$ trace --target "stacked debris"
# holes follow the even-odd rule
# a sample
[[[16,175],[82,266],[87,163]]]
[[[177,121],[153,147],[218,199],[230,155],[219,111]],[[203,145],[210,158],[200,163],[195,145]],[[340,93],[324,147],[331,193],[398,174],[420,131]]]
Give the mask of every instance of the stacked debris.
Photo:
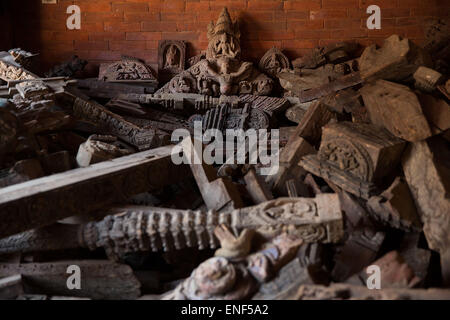
[[[448,67],[445,63],[450,47],[442,20],[429,30],[430,42],[424,49],[393,34],[381,48],[370,46],[360,52],[354,44],[342,43],[315,49],[312,53],[291,62],[277,47],[266,52],[257,67],[240,59],[239,30],[225,8],[216,24],[208,26],[209,45],[206,54],[186,60],[186,44],[181,41],[161,41],[158,71],[163,87],[145,61],[130,57],[100,67],[98,79],[72,79],[87,64],[78,57],[51,70],[44,78],[27,70],[34,55],[18,49],[0,53],[0,77],[5,83],[0,90],[0,299],[161,299],[169,300],[228,299],[450,299],[450,263],[449,138],[450,120]],[[178,147],[193,151],[193,157],[200,159],[208,147],[191,136],[172,142],[172,134],[177,128],[193,134],[199,122],[202,133],[214,128],[216,132],[281,129],[266,151],[275,154],[279,144],[279,170],[264,178],[265,163],[234,163],[233,158],[241,151],[225,145],[223,165],[195,162],[176,164],[172,158]]]

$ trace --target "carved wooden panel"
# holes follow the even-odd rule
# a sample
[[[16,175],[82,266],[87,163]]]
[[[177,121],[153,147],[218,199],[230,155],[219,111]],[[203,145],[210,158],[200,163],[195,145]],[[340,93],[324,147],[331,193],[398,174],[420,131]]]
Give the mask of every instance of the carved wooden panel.
[[[368,124],[343,122],[326,125],[323,129],[322,142],[317,156],[312,155],[304,157],[300,164],[308,171],[329,180],[345,190],[350,192],[358,196],[368,199],[376,189],[375,184],[381,181],[381,179],[391,171],[399,161],[405,145],[403,141],[393,136],[384,129]]]
[[[410,90],[409,87],[395,83],[382,80],[379,80],[374,83],[368,84],[363,87],[361,91],[366,107],[369,112],[372,123],[382,126],[389,130],[392,134],[408,141],[421,141],[431,136],[431,131],[428,123],[422,111],[422,107],[415,93]]]
[[[141,60],[129,57],[123,57],[121,61],[119,61],[109,64],[103,64],[100,66],[99,79],[100,80],[111,82],[131,82],[135,81],[142,82],[148,82],[153,83],[158,81],[153,74],[152,70],[144,63]]]
[[[158,53],[158,76],[161,82],[165,83],[170,80],[176,75],[181,72],[185,69],[186,53],[186,42],[179,40],[162,40],[159,42]]]
[[[276,77],[278,73],[285,69],[289,69],[291,64],[288,58],[277,48],[273,47],[267,51],[261,59],[259,63],[259,69],[272,77]]]

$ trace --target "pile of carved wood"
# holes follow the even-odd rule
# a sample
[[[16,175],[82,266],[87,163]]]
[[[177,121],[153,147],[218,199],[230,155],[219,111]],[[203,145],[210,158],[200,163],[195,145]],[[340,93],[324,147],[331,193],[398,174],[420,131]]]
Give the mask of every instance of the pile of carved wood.
[[[17,299],[400,299],[450,299],[450,227],[450,124],[449,41],[445,22],[438,22],[429,30],[427,47],[421,48],[393,34],[381,47],[371,46],[360,51],[354,44],[342,43],[316,49],[310,54],[292,62],[276,47],[266,53],[257,67],[240,59],[239,28],[224,9],[217,22],[208,27],[209,46],[205,54],[186,60],[186,44],[181,41],[160,41],[158,75],[142,61],[129,57],[100,67],[98,78],[76,79],[87,63],[77,57],[50,70],[44,77],[32,72],[34,55],[17,48],[0,54],[0,133],[0,298]],[[176,165],[172,159],[171,133],[181,127],[193,133],[195,121],[201,121],[204,129],[280,129],[280,169],[267,177],[261,174],[262,165],[240,165],[228,162],[220,166],[197,163]],[[193,138],[185,138],[180,144],[197,152]]]

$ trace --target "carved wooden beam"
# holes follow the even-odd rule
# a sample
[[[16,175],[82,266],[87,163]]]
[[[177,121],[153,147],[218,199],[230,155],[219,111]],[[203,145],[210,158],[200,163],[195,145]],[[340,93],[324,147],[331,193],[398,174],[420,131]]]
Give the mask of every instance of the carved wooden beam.
[[[305,91],[298,91],[294,94],[301,100],[299,101],[303,103],[315,100],[321,98],[338,91],[349,88],[362,83],[363,81],[358,71],[344,76],[336,80],[318,87]]]
[[[450,155],[447,143],[438,136],[429,140],[415,143],[410,145],[407,149],[402,160],[403,170],[415,202],[417,210],[424,224],[424,232],[430,248],[439,252],[441,256],[441,268],[444,282],[450,286],[450,200],[448,196],[450,189],[448,182],[450,181],[450,167],[448,160]]]
[[[0,238],[45,225],[67,217],[100,209],[136,194],[161,187],[181,180],[190,175],[189,167],[182,165],[178,166],[174,165],[171,158],[172,146],[167,146],[96,164],[86,168],[77,169],[0,189]]]
[[[170,251],[193,247],[203,250],[207,248],[216,249],[220,244],[213,231],[220,225],[227,225],[238,235],[242,229],[256,229],[262,237],[270,239],[285,231],[308,242],[336,243],[340,241],[343,235],[343,223],[339,200],[337,194],[323,194],[313,198],[281,198],[265,202],[256,206],[237,209],[230,212],[218,213],[211,210],[207,212],[147,207],[130,207],[116,208],[110,211],[113,215],[107,216],[101,221],[80,226],[57,225],[27,232],[0,240],[0,254],[49,250],[59,250],[80,247],[87,247],[93,250],[102,246],[110,258],[116,259],[126,252],[147,251]]]

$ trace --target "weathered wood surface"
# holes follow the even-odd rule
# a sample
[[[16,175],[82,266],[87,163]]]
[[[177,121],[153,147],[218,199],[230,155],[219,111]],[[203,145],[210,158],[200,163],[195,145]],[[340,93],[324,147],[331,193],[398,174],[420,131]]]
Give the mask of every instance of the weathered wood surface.
[[[81,260],[77,261],[64,261],[48,263],[32,263],[16,264],[0,263],[0,277],[5,277],[17,274],[21,274],[24,282],[24,292],[30,294],[40,294],[44,293],[50,295],[82,297],[89,297],[93,299],[104,299],[108,300],[125,299],[137,299],[140,295],[140,283],[134,275],[132,269],[128,265],[111,262],[104,260]],[[81,289],[77,290],[70,290],[67,285],[67,281],[71,274],[66,272],[71,265],[79,266],[81,271]]]
[[[244,176],[244,180],[246,184],[246,188],[252,200],[255,204],[259,204],[266,201],[273,199],[273,196],[268,186],[264,180],[261,176],[257,175],[254,169],[250,169],[248,173]]]
[[[355,72],[348,75],[343,76],[333,81],[311,89],[306,91],[294,91],[295,96],[299,98],[300,102],[304,103],[308,102],[324,97],[337,91],[349,88],[357,85],[362,83],[363,81],[360,76],[359,72]]]
[[[0,254],[34,252],[52,250],[60,250],[81,247],[86,247],[92,250],[103,247],[110,258],[115,259],[125,253],[143,251],[171,251],[194,247],[200,250],[217,248],[219,243],[213,231],[220,225],[225,225],[238,234],[244,229],[254,229],[264,238],[271,239],[285,230],[290,234],[300,238],[307,242],[315,242],[334,243],[339,242],[343,235],[343,223],[338,196],[331,194],[323,194],[313,198],[282,198],[265,202],[255,206],[236,209],[230,212],[199,211],[133,206],[114,208],[104,213],[110,214],[100,221],[81,225],[55,225],[22,233],[0,240]]]
[[[190,137],[186,137],[181,143],[183,150],[184,157],[190,157],[190,166],[194,177],[196,181],[206,205],[208,209],[220,211],[221,210],[231,210],[237,208],[243,207],[243,203],[238,190],[231,180],[226,177],[224,178],[218,178],[215,168],[205,163],[203,159],[203,149],[201,142],[196,142]],[[196,148],[197,143],[201,148]]]
[[[303,157],[299,164],[306,170],[325,179],[329,180],[345,190],[363,198],[368,199],[376,190],[376,184],[380,182],[384,176],[390,173],[399,161],[405,146],[404,141],[395,137],[385,130],[376,126],[362,123],[341,122],[328,125],[324,127],[321,145],[317,155],[310,155]]]
[[[421,230],[421,222],[413,201],[412,197],[407,184],[398,177],[397,177],[391,186],[378,196],[371,197],[367,203],[367,206],[373,217],[378,221],[391,227],[409,231],[413,230],[417,231]]]
[[[382,80],[379,80],[374,83],[365,85],[361,90],[362,95],[367,109],[368,109],[372,123],[383,126],[393,134],[408,141],[420,141],[426,139],[432,135],[429,125],[422,111],[422,107],[415,93],[410,90],[409,87],[395,83]]]
[[[190,176],[189,167],[182,165],[178,166],[174,165],[171,158],[172,146],[168,146],[143,152],[82,168],[38,179],[0,189],[0,238],[49,224],[70,216],[87,213],[124,200],[133,195],[161,187],[181,180]]]
[[[434,96],[426,94],[419,94],[418,97],[420,102],[422,106],[422,110],[430,126],[431,130],[433,134],[440,134],[446,130],[450,129],[450,106],[447,101],[443,99],[435,98]]]
[[[333,284],[328,287],[317,285],[302,285],[299,289],[295,297],[295,300],[450,300],[450,290],[433,288],[427,289],[407,289],[391,288],[376,290],[371,290],[364,286],[344,284]]]
[[[362,79],[367,80],[381,79],[397,81],[410,77],[417,69],[420,65],[430,66],[432,63],[431,58],[416,45],[409,40],[401,38],[397,35],[393,35],[384,41],[383,47],[379,48],[375,45],[367,47],[362,54],[359,60],[359,66]]]
[[[336,256],[335,258],[336,262],[331,275],[333,280],[337,282],[341,282],[346,280],[353,275],[361,271],[365,267],[371,264],[376,258],[385,239],[385,232],[377,232],[373,229],[367,228],[362,230],[354,231]]]
[[[325,105],[320,102],[317,102],[312,105],[309,108],[294,132],[291,137],[292,141],[288,142],[286,146],[286,151],[291,145],[296,143],[294,137],[301,137],[309,142],[313,146],[317,145],[320,140],[322,133],[322,127],[330,122],[330,120],[335,119],[335,114],[329,110]]]
[[[285,182],[290,179],[298,179],[304,172],[302,168],[298,167],[298,163],[304,155],[315,153],[314,147],[320,140],[322,132],[322,126],[326,125],[330,120],[334,118],[334,113],[330,112],[326,106],[319,102],[315,102],[308,110],[295,130],[290,137],[285,147],[281,150],[279,171],[274,175],[268,176],[266,180],[273,189],[280,194],[286,195]]]
[[[444,281],[448,286],[450,282],[450,200],[448,196],[450,193],[450,164],[449,166],[450,152],[448,146],[448,142],[444,141],[439,136],[428,140],[411,144],[406,150],[402,160],[403,170],[417,209],[424,225],[423,229],[430,248],[437,251],[441,254],[441,268]]]
[[[23,293],[23,291],[22,276],[19,274],[15,274],[17,275],[13,275],[3,278],[0,277],[0,298],[1,300],[8,299],[14,299],[16,298]]]
[[[83,79],[81,80],[77,80],[77,86],[83,93],[92,98],[106,98],[111,99],[116,97],[120,94],[126,94],[130,93],[141,94],[150,94],[154,92],[155,88],[142,85],[135,85],[123,83],[115,83],[102,81],[95,79]]]

